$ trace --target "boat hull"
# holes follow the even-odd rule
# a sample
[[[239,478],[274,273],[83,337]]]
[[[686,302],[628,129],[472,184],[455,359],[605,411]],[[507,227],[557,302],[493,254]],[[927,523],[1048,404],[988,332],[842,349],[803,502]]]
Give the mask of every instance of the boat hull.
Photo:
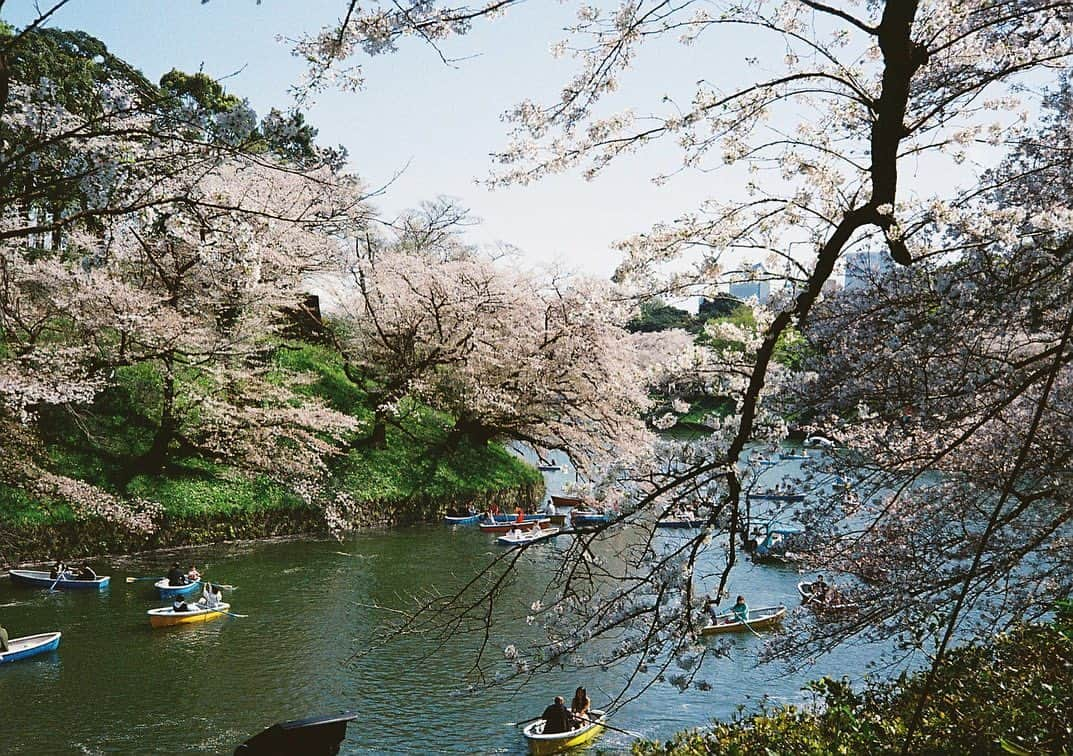
[[[9,651],[0,653],[0,664],[13,662],[56,650],[60,643],[62,633],[57,631],[30,636],[26,636],[9,640]]]
[[[173,598],[182,595],[188,595],[196,591],[201,585],[201,581],[197,581],[179,586],[172,586],[168,584],[167,577],[154,583],[154,585],[158,592],[161,599]]]
[[[104,588],[109,584],[110,576],[100,576],[93,580],[79,580],[71,578],[62,578],[58,580],[51,578],[49,571],[20,570],[14,569],[8,572],[13,583],[27,586],[71,590],[99,590]]]
[[[584,502],[580,497],[575,497],[555,495],[551,495],[550,498],[553,504],[557,507],[563,507],[570,508],[583,506]]]
[[[444,519],[445,524],[454,525],[463,525],[476,524],[481,520],[482,516],[479,512],[468,516],[445,516]]]
[[[551,735],[545,735],[541,732],[545,723],[542,719],[526,727],[523,732],[529,746],[529,752],[535,756],[559,753],[565,750],[583,745],[590,742],[600,735],[605,729],[606,713],[594,709],[590,713],[598,718],[586,727],[562,733]]]
[[[175,613],[170,607],[150,610],[147,613],[152,627],[156,628],[207,622],[223,617],[230,608],[230,603],[220,603],[217,608],[209,609],[196,608],[191,611]]]
[[[802,600],[802,604],[818,612],[852,612],[857,610],[858,602],[847,602],[839,600],[836,587],[828,586],[828,599],[822,600],[815,596],[811,588],[812,584],[805,582],[798,582],[797,587]]]
[[[806,496],[802,493],[751,493],[747,495],[749,499],[756,500],[780,501],[793,502],[803,501]]]
[[[734,619],[730,612],[719,616],[714,624],[709,625],[701,629],[702,635],[713,635],[736,632],[748,632],[771,627],[781,622],[786,612],[786,607],[781,605],[777,607],[769,607],[750,611],[747,623]]]
[[[698,528],[702,526],[705,521],[701,519],[693,519],[689,520],[662,520],[656,522],[656,526],[662,528],[681,529]]]
[[[494,524],[482,523],[478,526],[482,532],[495,533],[506,533],[513,529],[529,530],[539,525],[544,527],[550,524],[550,519],[545,518],[538,520],[527,520],[520,522],[515,521],[503,522],[497,522]]]
[[[552,538],[556,536],[560,532],[558,527],[552,527],[550,528],[542,528],[541,533],[537,534],[532,531],[527,531],[523,537],[519,538],[513,538],[508,535],[501,536],[496,539],[497,543],[507,546],[516,546],[528,543],[533,543]]]

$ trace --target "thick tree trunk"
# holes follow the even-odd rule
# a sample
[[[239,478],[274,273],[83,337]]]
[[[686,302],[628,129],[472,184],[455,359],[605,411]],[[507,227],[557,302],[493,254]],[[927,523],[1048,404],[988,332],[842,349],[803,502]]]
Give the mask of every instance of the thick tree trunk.
[[[156,473],[162,470],[167,460],[169,446],[176,436],[178,426],[175,410],[176,382],[174,376],[172,359],[165,360],[165,371],[163,381],[163,392],[159,426],[149,450],[139,459],[139,467],[148,472]]]

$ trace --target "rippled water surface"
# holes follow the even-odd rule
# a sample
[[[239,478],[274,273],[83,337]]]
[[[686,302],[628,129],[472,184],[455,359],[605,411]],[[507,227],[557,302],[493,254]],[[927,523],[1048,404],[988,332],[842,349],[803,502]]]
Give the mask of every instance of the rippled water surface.
[[[207,566],[207,576],[238,587],[226,595],[234,612],[250,615],[186,627],[151,630],[145,611],[160,604],[149,582],[124,583],[124,577],[162,574],[174,556],[159,554],[93,564],[113,577],[110,588],[101,592],[56,592],[20,588],[0,579],[0,619],[13,637],[60,629],[64,637],[58,652],[0,667],[0,750],[6,753],[230,753],[236,745],[274,722],[349,709],[360,715],[349,727],[343,752],[407,752],[524,753],[525,745],[518,728],[505,724],[537,715],[556,693],[568,697],[576,685],[586,685],[596,706],[621,682],[621,671],[539,677],[518,693],[501,690],[459,696],[473,665],[475,641],[465,641],[430,654],[428,641],[411,636],[383,653],[355,660],[385,616],[373,604],[399,605],[413,592],[454,587],[486,565],[499,548],[475,528],[429,525],[357,535],[343,542],[305,540],[223,545],[182,552],[182,559]],[[850,648],[799,675],[754,666],[760,640],[749,635],[733,637],[730,658],[707,658],[702,675],[714,689],[682,692],[660,683],[616,714],[613,724],[657,738],[731,714],[766,695],[776,700],[799,700],[803,682],[825,673],[858,676],[871,652]],[[566,545],[564,537],[523,555],[518,580],[504,592],[500,609],[507,625],[492,649],[533,636],[538,630],[525,624],[524,613],[538,580],[555,568]],[[746,594],[752,607],[781,603],[797,606],[794,570],[743,565],[731,583],[731,592]],[[597,742],[602,749],[626,749],[630,738],[610,731]]]

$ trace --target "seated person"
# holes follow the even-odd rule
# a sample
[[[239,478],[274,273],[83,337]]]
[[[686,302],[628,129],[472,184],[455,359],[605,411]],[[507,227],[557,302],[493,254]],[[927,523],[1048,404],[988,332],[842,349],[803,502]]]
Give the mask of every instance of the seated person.
[[[747,622],[749,611],[748,607],[743,596],[739,595],[736,600],[736,603],[731,608],[731,612],[733,616],[733,621]]]
[[[178,562],[174,562],[167,574],[168,586],[179,586],[187,584],[187,579],[180,569]]]
[[[57,560],[50,572],[50,579],[57,580],[66,573],[68,568],[62,560]]]
[[[172,607],[173,612],[184,612],[191,611],[191,607],[187,603],[182,597],[177,597],[174,601]]]
[[[584,687],[578,687],[576,691],[570,707],[575,726],[579,726],[587,722],[589,718],[589,710],[591,706],[591,702]]]
[[[813,598],[824,603],[828,597],[830,586],[825,582],[824,578],[821,574],[813,584],[812,582],[811,589]]]
[[[94,570],[87,565],[84,565],[77,574],[76,579],[81,580],[96,580],[97,576]]]
[[[221,603],[222,597],[222,593],[219,588],[215,587],[210,583],[206,583],[204,587],[203,594],[198,604],[206,608],[215,608]]]
[[[186,575],[187,580],[192,583],[200,580],[201,576],[195,565],[191,564]]]
[[[567,732],[573,728],[573,719],[570,711],[566,708],[564,700],[562,696],[556,696],[553,703],[544,710],[542,717],[545,721],[543,732],[545,734],[551,734]]]

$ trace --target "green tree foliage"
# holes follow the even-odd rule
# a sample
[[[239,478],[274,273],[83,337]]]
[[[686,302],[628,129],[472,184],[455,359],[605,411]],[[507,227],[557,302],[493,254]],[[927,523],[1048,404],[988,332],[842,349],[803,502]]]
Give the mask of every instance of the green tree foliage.
[[[230,111],[241,103],[240,98],[228,93],[220,83],[203,72],[189,74],[174,68],[160,78],[160,89],[167,95],[179,98],[186,96],[190,98],[206,111],[213,113],[222,113]]]
[[[654,299],[647,302],[641,306],[639,315],[628,323],[626,327],[630,332],[656,332],[678,328],[694,333],[698,333],[703,323],[695,318],[686,311],[676,307],[665,304],[662,300]]]

